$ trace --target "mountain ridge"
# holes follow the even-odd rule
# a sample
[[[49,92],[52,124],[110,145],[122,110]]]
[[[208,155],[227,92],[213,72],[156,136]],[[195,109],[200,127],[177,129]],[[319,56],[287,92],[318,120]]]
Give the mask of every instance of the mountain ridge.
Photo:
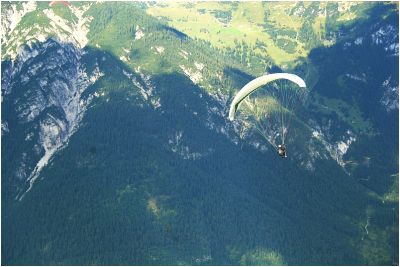
[[[289,160],[284,162],[277,158],[274,150],[253,133],[241,140],[236,127],[226,122],[227,107],[234,92],[254,76],[256,71],[221,54],[201,41],[190,38],[148,16],[135,6],[104,3],[85,10],[94,18],[81,20],[90,21],[89,46],[80,49],[79,42],[66,43],[58,37],[45,40],[39,47],[52,44],[58,49],[23,55],[24,68],[14,68],[18,59],[12,63],[2,60],[2,158],[3,234],[2,259],[9,264],[287,264],[392,264],[398,261],[395,234],[398,230],[396,200],[382,203],[382,197],[391,185],[392,180],[376,181],[367,188],[357,179],[367,177],[360,169],[350,170],[341,166],[324,146],[337,146],[345,157],[358,157],[353,144],[360,146],[358,132],[340,138],[347,129],[345,111],[337,112],[344,107],[333,108],[331,114],[320,117],[320,107],[306,108],[298,112],[298,119],[313,127],[297,134]],[[83,79],[83,86],[78,87],[71,106],[85,111],[75,113],[77,130],[71,132],[54,120],[51,126],[61,130],[56,135],[45,135],[59,141],[60,147],[40,173],[32,189],[19,201],[13,201],[16,184],[14,179],[18,164],[26,171],[35,166],[24,140],[31,146],[43,146],[44,142],[33,144],[29,139],[38,135],[37,129],[43,126],[41,119],[52,117],[67,121],[70,96],[39,112],[21,113],[39,119],[31,132],[29,124],[8,113],[19,113],[22,106],[15,99],[43,94],[45,99],[51,99],[51,88],[41,84],[46,77],[56,77],[55,82]],[[347,46],[344,40],[332,48],[315,50],[311,57],[321,69],[315,87],[321,95],[318,104],[333,99],[323,82],[337,78],[323,73],[318,56],[345,58],[341,53],[333,53]],[[77,61],[60,69],[45,69],[75,56]],[[383,160],[385,174],[391,174],[396,165]],[[130,11],[139,14],[134,21],[121,25]],[[26,76],[33,86],[20,85],[15,81]],[[121,29],[110,36],[105,33],[119,24]],[[371,166],[369,171],[382,171],[371,163],[359,167]],[[382,141],[373,137],[363,139],[376,144]],[[19,149],[20,154],[11,158],[5,156]],[[314,138],[306,140],[316,130],[315,135],[327,143]],[[371,146],[371,154],[377,156],[376,146]],[[35,61],[48,63],[35,68]],[[62,55],[68,50],[75,51],[70,56]],[[357,141],[347,142],[356,133]],[[399,80],[389,80],[390,88]],[[118,45],[114,39],[125,36]],[[338,133],[332,132],[332,124],[336,125]],[[387,78],[385,71],[378,80]],[[345,86],[352,77],[347,80],[340,80]],[[37,47],[33,42],[28,50]],[[42,3],[41,9],[50,9]]]

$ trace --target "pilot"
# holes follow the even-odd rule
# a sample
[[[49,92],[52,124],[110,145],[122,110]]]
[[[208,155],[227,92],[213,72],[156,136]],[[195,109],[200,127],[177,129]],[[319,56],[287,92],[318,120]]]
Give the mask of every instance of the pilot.
[[[281,156],[282,158],[286,158],[287,156],[286,151],[286,147],[285,149],[284,145],[278,145],[277,151],[280,157]]]

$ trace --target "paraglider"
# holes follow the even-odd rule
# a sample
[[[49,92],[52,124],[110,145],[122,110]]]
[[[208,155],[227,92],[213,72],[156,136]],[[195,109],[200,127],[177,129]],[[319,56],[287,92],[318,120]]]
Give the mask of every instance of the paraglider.
[[[275,73],[261,76],[247,83],[235,96],[230,106],[229,117],[231,121],[235,120],[237,111],[243,105],[246,121],[254,121],[253,125],[258,132],[277,150],[279,156],[283,158],[287,158],[287,153],[285,145],[285,140],[291,124],[294,110],[298,103],[303,101],[307,92],[306,88],[306,84],[303,79],[296,75],[288,73]],[[251,101],[249,95],[258,93],[258,89],[268,84],[267,90],[263,90]]]

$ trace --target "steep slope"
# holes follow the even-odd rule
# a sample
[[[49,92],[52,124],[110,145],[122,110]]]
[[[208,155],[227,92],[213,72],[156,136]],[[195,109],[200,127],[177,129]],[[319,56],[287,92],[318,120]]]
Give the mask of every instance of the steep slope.
[[[329,135],[337,137],[340,133],[343,137],[343,152],[338,151],[338,157],[343,157],[342,165],[358,179],[372,180],[370,181],[361,181],[382,196],[394,181],[389,176],[398,173],[398,113],[398,44],[399,40],[398,31],[398,14],[385,15],[387,11],[381,5],[369,10],[371,19],[356,26],[352,25],[342,29],[344,37],[342,41],[327,49],[319,49],[313,50],[310,56],[311,61],[325,71],[320,73],[320,78],[315,87],[315,91],[310,108],[323,128],[333,128],[328,124],[335,125],[336,130]],[[323,117],[327,122],[320,121]],[[349,131],[346,138],[345,130]],[[349,148],[349,153],[345,152]]]
[[[369,100],[380,105],[370,114],[364,97],[356,90],[338,91],[334,96],[329,88],[338,76],[339,90],[346,90],[352,77],[372,68],[374,62],[395,64],[398,39],[387,24],[398,29],[394,14],[383,20],[350,25],[347,39],[330,48],[320,48],[311,52],[310,60],[318,69],[320,79],[316,79],[310,105],[298,113],[298,120],[308,125],[293,138],[290,161],[281,161],[256,133],[252,132],[244,139],[240,138],[236,126],[226,122],[226,111],[232,94],[253,77],[255,71],[229,58],[203,42],[193,39],[181,32],[157,21],[131,3],[108,3],[51,8],[41,2],[30,14],[43,16],[41,32],[48,33],[43,41],[34,33],[35,42],[20,49],[6,36],[7,48],[2,64],[2,186],[2,259],[5,264],[142,264],[396,264],[398,260],[398,200],[383,197],[392,186],[397,165],[383,159],[385,184],[377,180],[368,185],[373,191],[360,184],[365,142],[379,142],[394,135],[371,114],[388,117],[387,123],[394,127],[398,109],[391,88],[398,87],[398,79],[391,67],[369,78],[383,89]],[[358,33],[363,33],[365,51],[376,53],[372,61],[357,61],[336,72],[328,68],[331,62],[322,59],[354,61],[358,58]],[[363,125],[363,119],[355,126],[346,122],[352,118],[360,119],[360,114],[366,114],[372,125]],[[87,43],[82,45],[74,32],[80,32],[85,29]],[[337,112],[355,103],[359,104],[358,112]],[[32,26],[25,15],[14,29]],[[381,155],[375,144],[367,156],[375,159]],[[366,42],[369,34],[392,37]],[[346,157],[353,157],[360,167],[351,169]],[[390,160],[399,153],[388,144]],[[331,112],[321,112],[321,103],[326,103]],[[373,162],[368,165],[370,171],[378,169]],[[353,87],[364,91],[377,87]],[[366,135],[372,130],[379,131],[379,135]],[[307,69],[299,64],[295,72]],[[350,139],[354,147],[347,148]]]
[[[254,75],[260,75],[264,70],[271,71],[270,66],[276,64],[282,69],[297,73],[304,77],[311,90],[308,111],[312,111],[313,115],[308,113],[304,119],[311,128],[312,136],[320,141],[327,151],[328,156],[334,159],[349,172],[369,169],[359,162],[364,162],[368,165],[374,160],[362,153],[364,158],[356,160],[351,156],[346,159],[346,154],[351,146],[357,146],[361,143],[374,142],[374,148],[380,147],[374,157],[377,162],[374,174],[367,178],[366,171],[356,175],[360,181],[365,181],[373,176],[375,180],[379,179],[382,166],[390,166],[384,182],[375,186],[392,185],[398,171],[397,162],[397,131],[387,131],[389,124],[396,129],[398,104],[398,80],[397,76],[398,66],[398,23],[397,19],[398,5],[389,2],[379,3],[269,3],[258,3],[149,3],[143,7],[147,13],[157,16],[158,19],[176,27],[192,37],[209,40],[215,46],[222,47],[249,67],[245,70]],[[288,59],[271,47],[284,38],[297,47]],[[202,27],[212,22],[217,26],[203,31]],[[381,160],[382,151],[386,151],[390,154]],[[311,166],[309,160],[304,160],[305,166]],[[385,194],[382,187],[378,193]],[[278,47],[285,50],[285,44]],[[364,152],[365,146],[359,150]],[[256,41],[253,35],[259,37]],[[300,58],[309,55],[307,59]]]
[[[357,253],[350,245],[350,240],[362,234],[363,229],[354,224],[354,219],[361,219],[364,204],[368,198],[363,189],[347,179],[337,166],[327,163],[333,171],[323,174],[317,171],[311,175],[297,168],[287,166],[273,155],[260,154],[251,147],[244,146],[242,151],[222,134],[218,134],[204,126],[203,119],[186,109],[196,107],[199,114],[205,114],[207,109],[215,100],[206,96],[200,97],[200,89],[182,74],[167,74],[153,77],[155,88],[160,97],[160,110],[155,109],[141,96],[139,91],[123,73],[124,67],[116,59],[109,58],[112,69],[107,69],[99,62],[99,68],[104,70],[104,75],[92,89],[103,88],[105,95],[94,99],[82,122],[82,126],[70,139],[68,145],[40,175],[45,178],[37,182],[32,190],[3,218],[8,231],[3,234],[4,249],[4,261],[13,264],[178,264],[213,263],[217,264],[260,263],[317,263],[338,264],[342,262],[357,264]],[[30,248],[28,253],[21,252],[22,248]],[[117,89],[111,85],[117,83],[121,85]]]
[[[80,50],[71,44],[63,45],[51,39],[44,43],[24,47],[13,63],[7,62],[3,63],[4,74],[2,84],[4,101],[2,103],[2,119],[4,144],[2,148],[5,154],[13,153],[14,157],[12,164],[4,164],[4,172],[3,185],[21,187],[26,181],[30,184],[28,189],[22,186],[18,198],[27,190],[30,190],[42,169],[57,150],[62,147],[78,127],[87,106],[90,102],[90,98],[82,95],[85,90],[103,75],[97,65],[89,68],[81,64],[85,57]],[[4,159],[8,162],[9,158]]]

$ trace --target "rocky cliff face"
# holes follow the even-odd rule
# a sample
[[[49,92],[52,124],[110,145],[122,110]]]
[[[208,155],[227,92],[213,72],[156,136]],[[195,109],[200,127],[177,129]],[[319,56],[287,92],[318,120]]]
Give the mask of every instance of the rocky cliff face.
[[[2,96],[3,115],[2,122],[2,135],[5,141],[14,140],[18,142],[18,149],[13,156],[17,159],[13,163],[15,170],[10,175],[16,178],[16,183],[22,185],[28,183],[30,187],[20,186],[18,197],[20,198],[25,191],[30,189],[43,167],[47,165],[52,156],[67,143],[69,138],[77,129],[87,107],[91,100],[91,96],[82,96],[86,89],[97,81],[103,74],[97,65],[88,71],[84,63],[85,52],[73,44],[60,42],[54,39],[50,39],[43,43],[36,43],[29,46],[23,46],[15,60],[3,63]],[[15,140],[16,136],[21,138]]]
[[[63,42],[67,42],[73,44],[77,47],[82,48],[88,43],[87,35],[89,31],[89,26],[90,22],[93,18],[85,14],[92,4],[81,5],[77,6],[69,5],[65,7],[64,14],[66,11],[70,19],[66,19],[56,14],[51,6],[46,3],[40,3],[40,8],[37,3],[33,1],[27,2],[3,4],[1,27],[2,39],[2,59],[7,58],[16,59],[22,45],[31,45],[36,42],[45,42],[49,37],[54,37]]]

